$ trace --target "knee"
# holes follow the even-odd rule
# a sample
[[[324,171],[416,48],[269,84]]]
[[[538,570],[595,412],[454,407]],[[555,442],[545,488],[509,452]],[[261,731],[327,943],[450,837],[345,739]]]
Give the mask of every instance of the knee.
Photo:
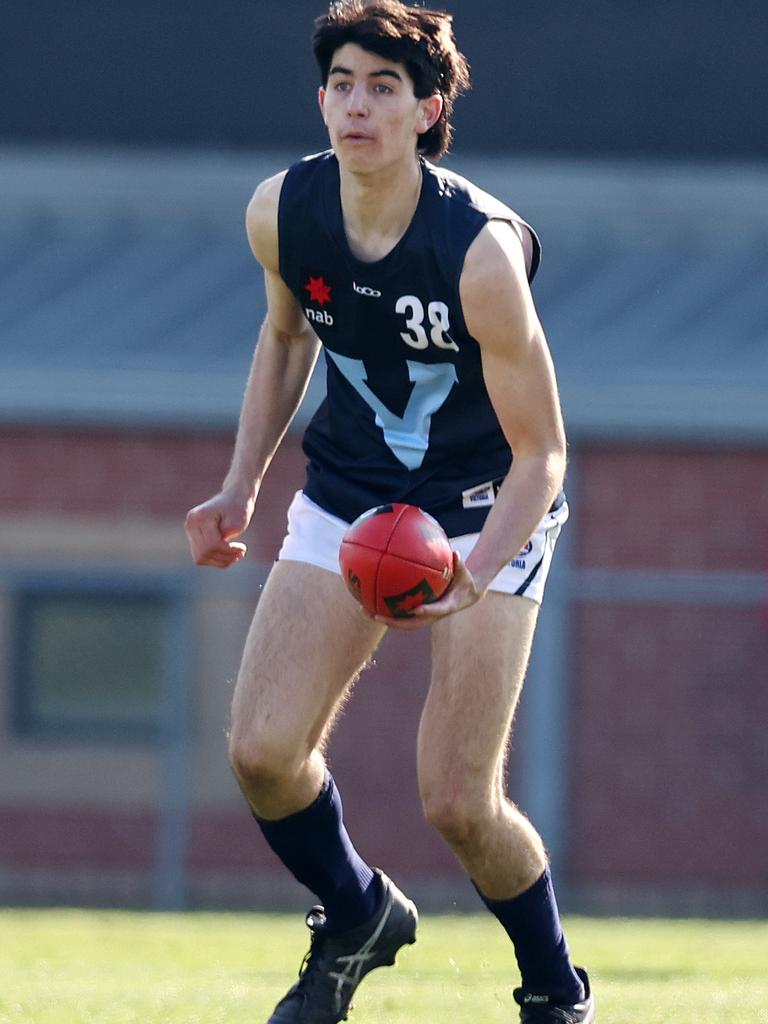
[[[453,848],[475,847],[485,831],[488,815],[485,801],[460,788],[438,786],[427,790],[422,790],[422,805],[425,818],[443,837]]]
[[[229,762],[233,773],[239,784],[252,803],[258,805],[260,798],[271,796],[290,788],[301,771],[303,759],[297,756],[296,752],[277,742],[254,737],[242,736],[233,733],[229,742]]]

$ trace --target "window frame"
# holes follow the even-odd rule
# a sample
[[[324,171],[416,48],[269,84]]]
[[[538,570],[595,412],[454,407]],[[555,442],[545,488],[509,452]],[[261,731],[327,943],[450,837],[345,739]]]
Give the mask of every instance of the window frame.
[[[174,725],[174,707],[178,708],[177,699],[180,662],[179,644],[183,643],[187,614],[186,604],[177,587],[149,575],[136,576],[118,573],[81,575],[62,572],[15,580],[10,590],[12,641],[10,653],[10,731],[17,740],[38,742],[122,745],[154,745],[168,738],[181,724]],[[145,600],[154,604],[163,618],[159,700],[156,714],[128,721],[118,715],[94,717],[84,715],[57,722],[48,720],[36,712],[30,658],[33,641],[31,617],[36,601],[63,599],[68,597],[91,599],[102,597],[127,601]]]

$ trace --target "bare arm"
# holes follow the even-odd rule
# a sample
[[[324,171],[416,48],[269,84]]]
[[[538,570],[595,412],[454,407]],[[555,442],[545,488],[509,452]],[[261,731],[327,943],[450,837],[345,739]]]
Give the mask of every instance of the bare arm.
[[[439,601],[418,607],[410,619],[398,620],[392,624],[408,629],[462,609],[477,601],[503,566],[525,545],[562,486],[566,461],[566,443],[554,371],[546,341],[535,310],[526,275],[524,255],[519,236],[509,224],[489,222],[468,250],[459,289],[468,330],[480,346],[484,377],[489,396],[515,458],[465,567],[456,556],[454,583]]]
[[[319,351],[319,341],[309,326],[300,306],[280,276],[277,229],[277,207],[282,179],[281,175],[262,184],[249,204],[246,223],[252,251],[264,269],[268,311],[260,332],[245,393],[231,467],[223,486],[255,498],[264,475],[303,397]]]
[[[319,352],[319,341],[307,323],[300,306],[281,278],[279,272],[277,210],[283,174],[260,184],[249,206],[246,219],[249,242],[256,258],[264,268],[268,310],[255,351],[243,401],[232,461],[219,493],[187,514],[186,530],[196,564],[226,568],[244,556],[246,546],[233,540],[247,528],[264,475],[304,395]]]
[[[563,485],[566,462],[566,441],[554,370],[546,340],[535,310],[526,275],[522,246],[510,226],[501,222],[490,222],[469,250],[461,283],[461,297],[468,329],[480,344],[484,376],[489,396],[513,453],[513,463],[466,565],[482,593],[498,572],[525,545]]]

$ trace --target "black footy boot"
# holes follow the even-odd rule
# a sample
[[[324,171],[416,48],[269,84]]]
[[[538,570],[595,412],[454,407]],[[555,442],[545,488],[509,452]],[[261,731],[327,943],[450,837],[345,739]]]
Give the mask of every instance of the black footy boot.
[[[402,945],[414,943],[418,916],[416,908],[380,870],[374,869],[380,883],[382,894],[378,908],[369,920],[354,928],[339,934],[324,934],[325,913],[322,906],[314,907],[307,916],[307,924],[312,934],[310,949],[303,962],[298,980],[276,1007],[267,1024],[334,1024],[346,1020],[353,994],[363,977],[377,967],[394,964],[396,953]]]
[[[557,993],[542,993],[519,988],[514,990],[513,997],[521,1008],[520,1015],[521,1024],[595,1024],[596,1018],[594,999],[586,971],[577,967],[575,971],[584,985],[585,993],[584,999],[574,1004],[564,1000],[563,996]]]

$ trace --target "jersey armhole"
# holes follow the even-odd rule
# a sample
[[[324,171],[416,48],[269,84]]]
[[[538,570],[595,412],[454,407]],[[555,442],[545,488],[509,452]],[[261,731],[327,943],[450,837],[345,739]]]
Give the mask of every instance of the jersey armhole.
[[[531,228],[524,221],[498,216],[489,218],[489,220],[495,220],[510,224],[513,230],[520,241],[523,250],[526,269],[529,282],[531,282],[538,268],[540,245],[537,237]]]
[[[285,281],[286,279],[284,268],[284,256],[287,239],[284,237],[287,232],[287,220],[286,205],[287,203],[286,192],[288,180],[290,176],[292,168],[288,168],[281,186],[278,202],[277,229],[278,261],[278,268],[280,277]]]

